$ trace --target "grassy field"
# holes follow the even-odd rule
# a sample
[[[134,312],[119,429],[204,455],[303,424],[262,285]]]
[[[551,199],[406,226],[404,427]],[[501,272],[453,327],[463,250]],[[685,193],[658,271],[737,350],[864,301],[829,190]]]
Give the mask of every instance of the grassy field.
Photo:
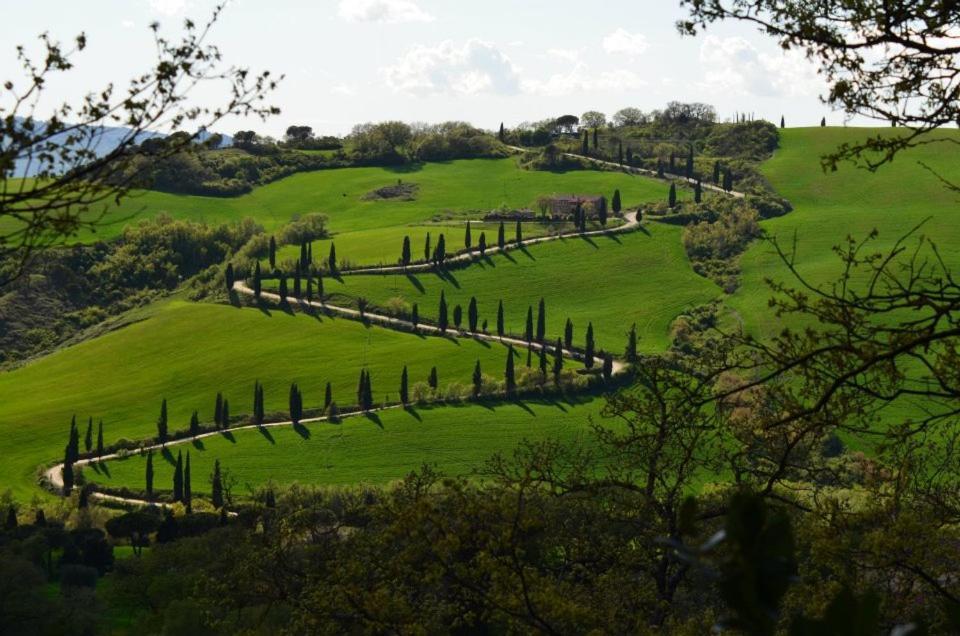
[[[411,383],[425,381],[432,366],[437,366],[441,387],[452,381],[468,382],[477,359],[488,374],[501,375],[506,354],[504,347],[471,341],[422,338],[341,319],[274,312],[268,315],[256,309],[171,301],[152,306],[137,323],[47,356],[21,368],[0,374],[0,444],[4,456],[0,468],[0,485],[22,496],[32,496],[35,471],[40,463],[61,458],[73,413],[85,428],[87,417],[103,418],[107,444],[121,438],[138,439],[154,435],[161,398],[168,398],[171,429],[185,428],[194,409],[198,409],[202,421],[211,422],[215,395],[220,390],[230,401],[232,415],[250,413],[254,380],[264,382],[267,411],[286,411],[290,382],[299,382],[307,409],[322,405],[325,382],[331,381],[334,399],[341,405],[354,404],[360,368],[366,366],[371,372],[375,400],[396,399],[402,365],[408,364]]]
[[[781,130],[781,147],[772,159],[763,165],[763,172],[779,193],[791,201],[795,208],[789,215],[763,222],[764,231],[789,245],[795,233],[798,241],[797,264],[802,274],[818,285],[834,280],[840,271],[840,262],[831,249],[847,236],[863,239],[875,228],[880,232],[876,248],[889,247],[900,237],[925,219],[930,219],[921,232],[936,240],[949,264],[960,265],[960,225],[956,224],[957,194],[949,191],[918,162],[923,162],[955,182],[960,180],[960,161],[950,145],[934,144],[904,152],[891,164],[873,173],[844,164],[837,172],[825,173],[820,168],[819,157],[833,150],[842,143],[862,140],[878,129],[850,128],[802,128]],[[764,279],[789,280],[789,273],[768,244],[759,241],[743,256],[742,286],[728,301],[753,333],[769,333],[782,328],[782,322],[771,320],[767,302],[771,294]],[[960,139],[956,131],[942,131],[939,135]],[[881,129],[885,134],[897,134],[890,129]]]
[[[648,223],[643,230],[620,235],[564,239],[494,256],[463,269],[447,272],[381,276],[344,276],[341,281],[327,279],[324,290],[334,299],[363,297],[379,305],[396,296],[419,305],[420,316],[435,319],[442,290],[451,310],[457,303],[466,308],[472,295],[477,298],[481,321],[487,318],[491,331],[495,327],[497,302],[504,300],[505,328],[512,333],[523,333],[528,305],[535,307],[542,296],[546,302],[547,332],[553,339],[562,334],[568,316],[575,324],[575,342],[582,344],[588,322],[593,322],[597,346],[619,353],[625,345],[627,329],[636,321],[642,349],[650,351],[666,347],[670,322],[683,311],[720,295],[718,287],[693,272],[680,242],[680,227]]]
[[[172,460],[178,450],[190,450],[194,492],[208,493],[213,463],[217,458],[236,480],[236,492],[241,495],[271,479],[278,484],[298,483],[331,485],[382,484],[395,480],[427,463],[449,474],[466,474],[497,452],[510,453],[522,439],[552,438],[569,440],[588,433],[591,418],[598,419],[601,399],[570,402],[531,401],[493,406],[469,405],[385,411],[376,415],[346,418],[339,424],[318,423],[306,425],[300,432],[288,426],[235,432],[231,437],[217,436],[173,447],[167,461],[154,459],[156,488],[168,490],[172,481]],[[145,459],[139,455],[105,463],[102,468],[85,468],[86,478],[113,487],[144,488]]]
[[[125,224],[164,212],[174,217],[209,223],[224,223],[251,216],[271,232],[287,223],[296,215],[321,211],[329,216],[331,230],[338,233],[372,230],[427,221],[438,215],[450,215],[475,219],[479,211],[486,212],[499,206],[530,207],[540,195],[555,193],[603,194],[610,197],[616,188],[620,188],[625,208],[645,201],[666,199],[668,186],[657,180],[633,177],[618,172],[584,171],[561,173],[520,170],[513,158],[497,160],[463,160],[398,168],[350,168],[300,173],[258,188],[244,196],[228,198],[175,195],[148,191],[138,193],[110,212],[107,218],[112,223],[100,229],[98,236],[82,235],[80,241],[111,237],[119,233]],[[415,201],[363,200],[362,196],[375,189],[393,184],[399,179],[419,185]]]

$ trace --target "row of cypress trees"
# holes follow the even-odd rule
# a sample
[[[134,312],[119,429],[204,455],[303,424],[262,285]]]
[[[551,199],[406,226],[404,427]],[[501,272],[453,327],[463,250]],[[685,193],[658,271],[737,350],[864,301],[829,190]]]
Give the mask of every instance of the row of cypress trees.
[[[191,457],[188,449],[185,461],[182,451],[178,451],[172,481],[172,498],[174,502],[182,502],[188,514],[192,512],[192,494]],[[211,500],[215,508],[220,509],[224,504],[224,496],[223,477],[219,459],[216,459],[211,477]],[[154,496],[154,480],[153,451],[147,453],[145,473],[145,491],[148,499],[152,500]]]

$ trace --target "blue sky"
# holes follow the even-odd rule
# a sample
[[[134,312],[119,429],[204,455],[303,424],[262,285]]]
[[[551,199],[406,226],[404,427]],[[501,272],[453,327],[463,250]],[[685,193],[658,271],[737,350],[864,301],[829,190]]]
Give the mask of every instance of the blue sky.
[[[292,123],[311,125],[319,133],[345,133],[354,123],[390,119],[432,122],[460,118],[488,128],[589,110],[611,113],[628,105],[651,111],[672,99],[712,103],[723,120],[743,110],[774,121],[784,114],[789,125],[814,125],[826,114],[833,124],[844,121],[840,113],[831,114],[818,98],[825,88],[814,67],[797,52],[783,53],[770,38],[744,25],[721,25],[695,38],[679,36],[673,24],[683,15],[674,0],[606,0],[594,3],[564,0],[483,0],[233,0],[211,37],[230,63],[287,75],[272,101],[284,112],[267,123],[232,121],[223,124],[223,132],[249,127],[277,136]],[[0,24],[0,79],[19,80],[14,45],[22,43],[32,47],[37,34],[44,31],[64,40],[84,30],[90,43],[70,75],[50,85],[50,99],[72,98],[110,81],[121,82],[148,67],[153,49],[147,25],[156,19],[173,36],[186,16],[201,20],[214,5],[206,0],[33,0],[6,4]],[[196,92],[196,100],[213,102],[217,88],[210,86]]]

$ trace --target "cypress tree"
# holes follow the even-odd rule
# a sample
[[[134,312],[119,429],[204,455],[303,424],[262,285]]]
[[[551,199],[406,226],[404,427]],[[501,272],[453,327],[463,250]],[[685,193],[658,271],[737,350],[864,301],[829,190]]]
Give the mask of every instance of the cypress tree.
[[[632,165],[634,160],[633,153],[632,149],[628,146],[627,150],[626,151],[626,161],[628,165]]]
[[[618,159],[617,163],[622,166],[624,158],[622,141],[618,143]]]
[[[572,348],[574,332],[573,334],[574,329],[572,321],[568,318],[566,321],[564,331],[564,347],[568,350]]]
[[[147,455],[145,474],[145,489],[147,500],[152,499],[153,495],[154,472],[153,463],[153,453],[151,450]]]
[[[527,343],[530,343],[533,339],[534,332],[533,331],[533,318],[532,307],[528,306],[528,310],[526,318],[525,329],[524,334],[524,338]]]
[[[438,378],[437,367],[433,366],[428,377],[428,384],[430,388],[436,390],[438,387]]]
[[[222,409],[222,428],[228,428],[230,423],[229,404],[228,400],[224,398]]]
[[[507,394],[511,395],[515,392],[516,386],[515,380],[514,357],[514,353],[513,344],[509,345],[505,369],[505,386]]]
[[[233,290],[233,286],[235,281],[234,276],[234,269],[232,263],[228,263],[225,270],[225,279],[226,287],[228,292]]]
[[[677,195],[675,183],[671,182],[669,190],[668,199],[668,204],[670,208],[675,207],[677,202]]]
[[[372,389],[371,376],[369,370],[366,374],[366,379],[364,389],[364,401],[365,409],[368,410],[373,408],[374,404]]]
[[[505,137],[505,131],[503,122],[501,122],[500,125],[498,135],[498,139],[502,142],[504,141]]]
[[[101,458],[104,452],[103,424],[102,418],[98,423],[97,445],[96,450],[98,458]]]
[[[694,192],[694,200],[697,204],[701,203],[702,199],[702,188],[701,181],[698,179],[695,185]]]
[[[265,416],[264,388],[262,384],[259,384],[258,389],[258,409],[257,416],[260,422],[264,422]]]
[[[522,235],[521,221],[519,219],[516,221],[515,238],[516,243],[519,247],[521,245],[523,240]]]
[[[476,362],[472,377],[473,383],[473,393],[474,397],[478,397],[481,393],[482,389],[482,375],[480,363],[479,358]]]
[[[298,386],[296,383],[292,383],[289,392],[289,406],[290,418],[294,425],[299,424],[300,420],[302,417],[302,396]]]
[[[336,254],[335,245],[332,241],[331,244],[328,259],[328,270],[332,276],[338,272]]]
[[[563,368],[563,350],[561,338],[558,338],[555,346],[553,366],[553,374],[555,383],[559,384],[560,375]]]
[[[404,236],[402,247],[401,262],[404,267],[409,266],[411,259],[411,252],[410,241],[409,236]]]
[[[173,477],[173,501],[183,501],[183,464],[182,451],[178,451],[178,454]]]
[[[444,291],[442,290],[439,304],[438,315],[438,326],[441,333],[445,333],[448,326],[447,303],[446,303]]]
[[[581,154],[586,155],[589,153],[589,135],[588,131],[584,130],[583,137],[581,143]]]
[[[435,260],[437,265],[442,265],[444,262],[446,257],[445,244],[445,237],[443,233],[439,235],[435,252]]]
[[[301,241],[300,248],[300,258],[299,263],[301,270],[305,271],[308,265],[307,258],[307,245],[306,241]]]
[[[288,301],[287,302],[288,291],[286,277],[281,274],[279,280],[278,289],[278,293],[280,300],[281,305],[286,305]]]
[[[527,348],[526,367],[529,368],[531,367],[532,357],[532,343],[528,343]]]
[[[481,232],[478,242],[478,248],[481,256],[485,256],[486,246],[485,232]]]
[[[312,302],[314,295],[314,290],[313,277],[308,274],[306,277],[306,297],[308,301]]]
[[[253,415],[254,423],[260,425],[262,421],[259,416],[260,410],[260,385],[258,380],[255,380],[253,402]]]
[[[498,303],[497,316],[496,323],[497,335],[501,338],[504,334],[504,314],[503,303],[501,299]]]
[[[661,178],[661,179],[665,177],[664,171],[664,167],[662,159],[658,159],[657,168],[657,177]]]
[[[190,433],[193,437],[197,436],[200,432],[199,427],[199,422],[198,413],[195,409],[191,416],[189,427]]]
[[[366,370],[362,368],[359,378],[357,389],[357,405],[361,410],[365,410],[364,406],[365,400],[366,374]]]
[[[471,222],[468,220],[466,224],[464,243],[466,251],[471,251],[472,245]]]
[[[598,128],[594,128],[593,131],[593,146],[595,150],[599,150]]]
[[[603,377],[605,381],[609,382],[612,376],[613,367],[612,356],[609,354],[604,354],[603,359],[603,364],[602,371]]]
[[[425,241],[424,254],[424,261],[430,261],[431,257],[431,239],[430,234],[431,233],[427,232]]]
[[[671,152],[669,162],[669,172],[672,174],[676,174],[675,157],[675,153]]]
[[[536,332],[536,341],[540,343],[544,342],[545,332],[545,303],[543,298],[541,298],[538,304],[538,308]]]
[[[339,422],[339,410],[335,402],[331,402],[329,406],[328,413],[328,422],[335,423]]]
[[[598,219],[602,226],[605,226],[607,221],[607,208],[606,201],[605,197],[601,197],[599,201],[599,206],[597,211]]]
[[[301,267],[299,262],[295,264],[293,283],[293,296],[297,298],[301,298]]]
[[[826,120],[824,116],[821,120],[820,126],[822,127],[826,127]]]
[[[276,241],[274,236],[271,236],[269,243],[269,262],[271,270],[276,269],[276,250],[277,246]]]
[[[72,464],[74,462],[79,458],[79,434],[76,422],[76,415],[72,417],[67,446],[67,456]]]
[[[591,369],[594,365],[595,348],[594,337],[592,322],[589,322],[586,334],[584,362],[587,369]]]
[[[192,513],[192,499],[191,466],[190,453],[188,449],[186,456],[183,479],[183,501],[188,514]]]
[[[405,405],[409,403],[408,370],[405,364],[402,369],[399,395],[401,403]]]
[[[89,417],[84,439],[84,445],[85,451],[88,455],[91,451],[93,446],[93,424],[92,417]]]
[[[418,327],[419,319],[419,315],[418,304],[414,303],[412,308],[411,315],[411,322],[415,331]]]
[[[471,297],[468,307],[468,321],[469,331],[476,334],[478,326],[478,309],[477,302],[475,297]]]
[[[219,459],[216,459],[214,466],[213,473],[211,477],[211,498],[213,506],[217,509],[223,508],[224,502],[224,497],[221,470]]]
[[[222,410],[223,402],[222,393],[218,392],[216,396],[214,419],[215,423],[219,429],[223,422],[222,414]]]
[[[329,409],[329,408],[332,403],[332,387],[330,382],[328,381],[325,388],[324,408],[325,410]]]
[[[615,189],[611,202],[611,208],[615,215],[621,213],[622,206],[621,195],[619,189]]]
[[[505,248],[505,226],[503,221],[501,220],[499,224],[498,231],[498,247],[502,252]]]
[[[168,438],[168,426],[167,403],[165,397],[162,401],[160,413],[157,423],[158,439],[161,444],[165,444]]]
[[[305,264],[305,271],[308,271],[313,265],[312,246],[312,242],[307,243],[307,260]]]
[[[781,116],[780,124],[780,128],[783,129],[785,128],[785,120],[784,116]]]
[[[322,302],[324,298],[324,287],[322,273],[321,275],[318,271],[317,276],[317,292],[319,300]]]
[[[257,261],[255,265],[253,284],[254,295],[256,300],[259,301],[261,296],[262,286],[261,274],[261,270],[259,261]]]
[[[713,169],[713,182],[716,186],[720,184],[721,168],[719,161],[715,161]]]
[[[733,184],[733,180],[731,171],[729,169],[725,169],[723,176],[723,189],[728,192],[732,191]]]
[[[69,496],[74,485],[74,478],[73,463],[69,456],[69,453],[67,453],[61,472],[63,487],[63,496]]]
[[[636,324],[633,323],[628,333],[628,340],[625,352],[625,359],[630,363],[635,363],[638,359],[637,343]]]
[[[462,309],[459,304],[454,306],[453,313],[453,318],[455,327],[458,331],[461,329],[462,319]]]
[[[548,367],[547,356],[547,351],[545,346],[541,344],[539,351],[539,369],[544,378],[546,377]]]
[[[689,178],[693,177],[694,165],[694,161],[693,146],[691,145],[688,150],[685,169],[685,176]]]

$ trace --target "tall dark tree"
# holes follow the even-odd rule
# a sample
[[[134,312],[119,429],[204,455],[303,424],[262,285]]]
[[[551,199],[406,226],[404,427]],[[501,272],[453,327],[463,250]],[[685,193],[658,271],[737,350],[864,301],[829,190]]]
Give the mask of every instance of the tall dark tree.
[[[668,195],[668,204],[670,208],[676,207],[677,202],[677,194],[676,187],[675,183],[671,182]]]
[[[189,431],[191,436],[196,437],[200,432],[198,412],[194,410],[191,416],[189,426]]]
[[[98,422],[98,426],[97,441],[96,452],[98,459],[103,457],[104,449],[103,422],[101,418]]]
[[[624,157],[622,141],[618,142],[618,148],[617,163],[622,166],[624,162]]]
[[[260,265],[259,260],[255,264],[253,283],[254,296],[257,301],[259,301],[261,297],[262,287],[262,277]]]
[[[826,120],[824,116],[821,120],[820,125],[822,127],[826,127]]]
[[[636,324],[633,322],[627,336],[627,345],[625,351],[625,360],[631,364],[637,362],[638,358]]]
[[[686,161],[685,170],[685,176],[688,178],[692,178],[694,173],[694,155],[692,143],[688,149],[688,153]]]
[[[428,384],[430,388],[436,390],[438,387],[438,374],[436,366],[433,366],[428,376]]]
[[[88,425],[85,432],[84,441],[84,448],[86,453],[88,454],[91,452],[93,445],[93,422],[92,417],[88,417]]]
[[[612,377],[613,367],[613,357],[608,353],[603,354],[603,359],[602,374],[605,381],[609,382]]]
[[[543,298],[539,299],[538,306],[536,329],[536,341],[540,343],[544,343],[546,323],[545,325],[546,318],[545,313],[545,303]]]
[[[581,155],[589,155],[589,132],[586,130],[584,130],[582,139],[581,144]]]
[[[594,331],[593,333],[592,321],[588,325],[586,333],[585,344],[584,363],[587,369],[591,369],[594,365],[595,352]]]
[[[598,128],[595,127],[593,130],[593,146],[596,151],[599,151],[599,145]]]
[[[410,264],[411,260],[411,248],[409,236],[404,236],[402,247],[401,261],[402,266],[406,267]]]
[[[269,242],[269,253],[268,258],[271,270],[276,269],[276,254],[277,246],[276,241],[274,236],[271,236]]]
[[[307,248],[306,261],[304,265],[304,271],[308,272],[312,269],[314,261],[312,251],[312,242],[307,242]]]
[[[262,387],[258,380],[256,380],[254,385],[253,408],[253,419],[255,424],[259,425],[263,423],[265,408],[264,410],[263,397],[263,392]]]
[[[602,226],[606,225],[608,217],[606,201],[605,197],[601,197],[598,204],[597,208],[597,212],[598,220]]]
[[[574,327],[572,321],[568,318],[566,321],[564,331],[564,347],[569,350],[573,347]]]
[[[672,174],[676,174],[676,160],[675,153],[671,152],[669,159],[669,172]]]
[[[499,141],[503,142],[505,139],[505,131],[503,122],[501,122],[500,125],[498,133],[498,137]]]
[[[327,263],[329,271],[331,275],[336,275],[338,271],[337,259],[336,255],[335,244],[331,242],[329,254]]]
[[[713,183],[716,185],[720,185],[721,173],[721,166],[719,161],[715,161],[713,168]]]
[[[728,192],[732,191],[733,187],[733,179],[731,170],[729,168],[724,171],[723,178],[723,189]]]
[[[534,335],[533,316],[533,312],[532,307],[528,306],[528,311],[526,317],[524,336],[524,340],[528,343],[532,342]]]
[[[332,423],[336,423],[340,421],[339,412],[338,408],[335,401],[330,403],[328,410],[328,421]]]
[[[472,390],[474,398],[475,397],[481,396],[483,380],[479,358],[476,362],[472,377],[472,382],[473,386]]]
[[[554,349],[553,372],[554,381],[559,385],[559,380],[563,367],[564,362],[563,359],[563,344],[560,338],[558,338]]]
[[[183,501],[187,515],[188,514],[192,513],[192,490],[191,467],[191,459],[189,449],[186,455],[183,477]]]
[[[288,290],[286,276],[281,274],[279,278],[278,285],[278,294],[280,299],[279,301],[281,305],[286,305],[288,302]]]
[[[458,304],[454,306],[453,312],[453,321],[455,326],[458,331],[461,329],[463,314],[461,306]]]
[[[324,299],[324,288],[323,277],[321,273],[317,271],[317,291],[318,299],[322,302]]]
[[[374,406],[374,402],[372,388],[371,376],[369,370],[366,375],[366,380],[364,390],[364,406],[365,410],[371,410]]]
[[[332,387],[331,382],[328,381],[325,387],[324,410],[330,409],[329,408],[332,403]]]
[[[161,444],[165,444],[168,438],[168,421],[167,402],[165,398],[162,401],[160,413],[157,423],[158,439]]]
[[[296,298],[300,298],[302,294],[301,281],[301,267],[298,261],[295,265],[293,279],[293,296]]]
[[[496,323],[497,336],[502,337],[504,334],[504,315],[503,302],[501,299],[498,304]]]
[[[399,395],[401,403],[405,405],[409,403],[408,369],[404,364],[401,375]]]
[[[210,481],[211,485],[211,500],[215,509],[221,509],[224,505],[224,495],[223,480],[221,472],[221,468],[219,459],[216,459]]]
[[[411,314],[411,318],[410,320],[413,326],[414,330],[417,330],[419,322],[419,314],[418,303],[414,303],[412,307]]]
[[[65,460],[61,469],[62,489],[63,496],[69,496],[74,486],[75,478],[73,467],[73,460],[71,460],[69,452],[65,453]]]
[[[699,178],[695,184],[694,191],[694,201],[698,204],[702,202],[702,185]]]
[[[657,164],[657,177],[661,179],[665,177],[664,165],[662,159],[658,159]]]
[[[222,413],[223,401],[222,393],[218,392],[216,396],[214,416],[214,422],[219,429],[223,423]]]
[[[290,387],[288,401],[290,420],[294,425],[298,425],[302,417],[302,395],[297,384],[298,383],[292,383]]]
[[[466,227],[465,231],[464,242],[465,249],[468,251],[472,250],[472,243],[471,222],[468,220],[466,223]]]
[[[78,428],[76,422],[76,416],[74,415],[71,420],[71,424],[69,434],[67,448],[67,456],[71,463],[76,462],[79,458],[80,451],[79,434]]]
[[[234,268],[232,263],[228,263],[225,270],[225,283],[227,291],[232,291],[235,281],[235,277]]]
[[[470,333],[476,333],[478,328],[478,321],[479,319],[477,302],[475,297],[471,297],[468,307],[468,325]]]
[[[780,124],[780,128],[783,129],[785,128],[785,120],[784,116],[781,116]]]
[[[178,453],[173,476],[173,500],[179,502],[183,500],[183,462],[182,451],[178,451]]]
[[[484,256],[487,247],[485,235],[485,232],[481,232],[478,241],[478,249],[481,256]]]
[[[154,476],[153,457],[153,451],[148,451],[147,455],[145,473],[145,492],[148,500],[152,499],[153,495]]]
[[[505,388],[508,395],[512,395],[515,391],[516,387],[514,361],[514,351],[512,343],[508,349],[507,358],[505,366]]]
[[[306,271],[308,266],[307,251],[307,242],[305,241],[301,241],[300,248],[300,254],[299,263],[301,271]]]
[[[367,372],[365,369],[361,369],[357,387],[357,404],[360,409],[364,411]]]
[[[523,240],[522,233],[521,221],[519,219],[516,221],[515,236],[515,241],[518,246],[520,246]]]
[[[445,237],[443,233],[440,233],[433,255],[433,261],[435,265],[440,266],[444,263],[446,256],[445,241]]]
[[[538,367],[540,371],[544,378],[546,378],[548,368],[547,353],[547,349],[545,345],[541,345],[539,349]]]
[[[305,276],[306,284],[306,291],[305,295],[308,302],[312,302],[314,297],[314,288],[313,277],[308,274]]]
[[[447,305],[444,292],[442,289],[441,294],[438,311],[438,327],[441,333],[445,333],[448,326],[448,314]]]
[[[498,247],[502,252],[505,248],[505,228],[504,221],[501,220],[499,224],[498,231]]]
[[[431,237],[428,231],[425,238],[424,257],[424,261],[430,261],[432,256],[431,245]]]
[[[619,189],[615,189],[611,202],[611,208],[615,215],[621,213],[622,206],[621,195]]]

